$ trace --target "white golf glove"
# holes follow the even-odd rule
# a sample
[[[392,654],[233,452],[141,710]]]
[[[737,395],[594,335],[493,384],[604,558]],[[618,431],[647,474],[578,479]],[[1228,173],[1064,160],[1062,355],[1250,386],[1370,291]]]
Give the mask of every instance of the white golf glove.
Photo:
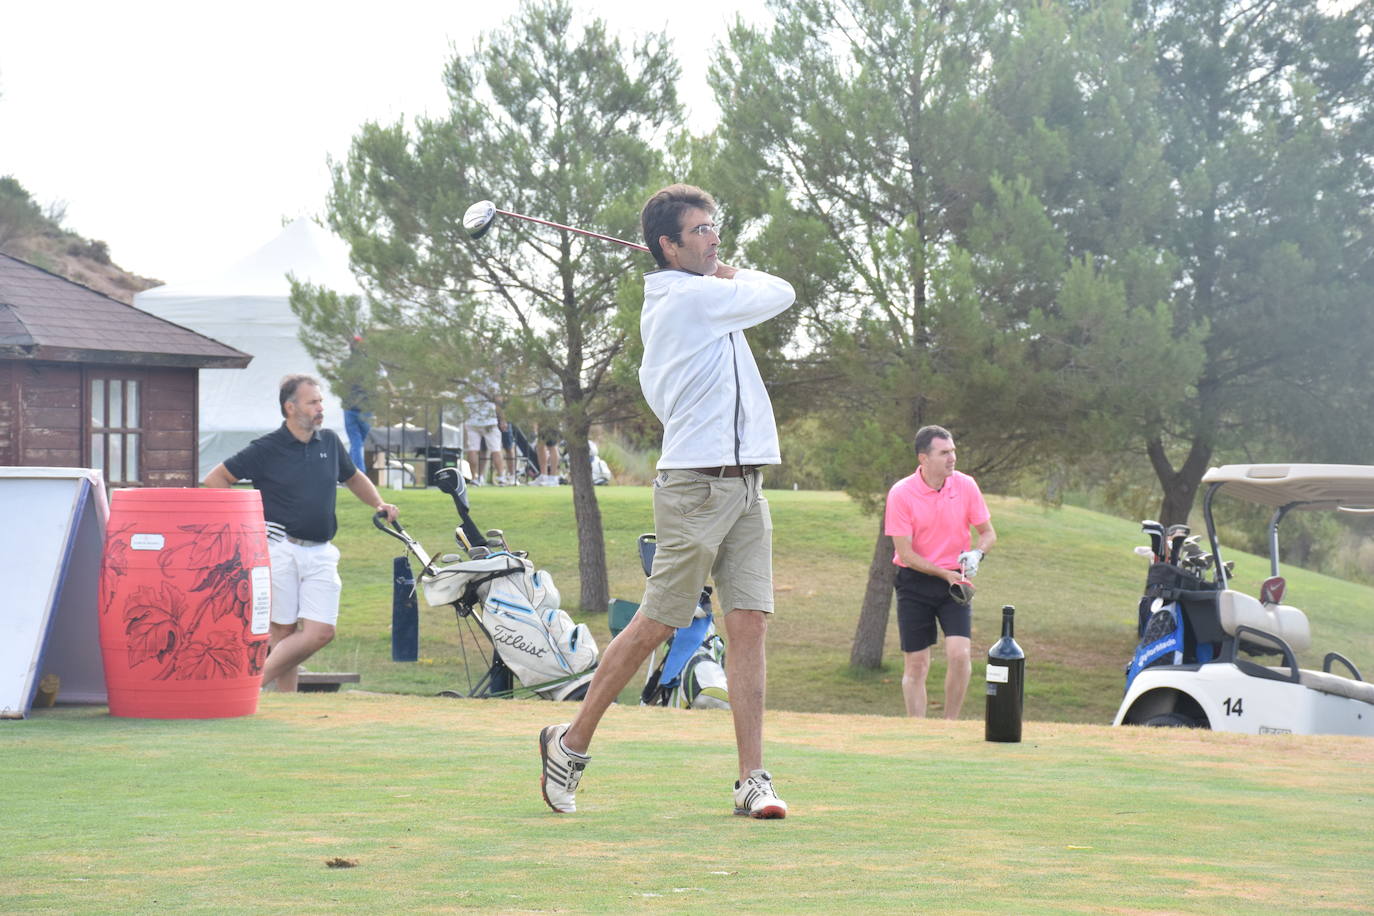
[[[965,576],[970,578],[976,575],[981,561],[984,556],[983,550],[975,548],[964,552],[959,555],[958,561]]]

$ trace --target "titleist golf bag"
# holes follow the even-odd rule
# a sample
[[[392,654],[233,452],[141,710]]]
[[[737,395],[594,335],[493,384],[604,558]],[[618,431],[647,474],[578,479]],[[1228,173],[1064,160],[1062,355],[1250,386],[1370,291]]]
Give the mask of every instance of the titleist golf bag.
[[[664,646],[662,660],[655,666],[651,660],[650,671],[641,694],[641,705],[658,705],[676,708],[729,708],[728,688],[725,671],[725,644],[714,625],[711,596],[713,590],[708,586],[701,592],[693,620],[690,624],[676,630]],[[646,576],[650,574],[656,547],[656,536],[651,533],[642,535],[637,539],[640,556]]]
[[[464,694],[448,691],[444,694],[481,697],[532,695],[558,700],[582,699],[598,660],[598,646],[586,625],[576,624],[560,606],[560,595],[549,572],[536,569],[524,552],[507,550],[502,533],[494,530],[483,536],[470,517],[463,478],[454,468],[445,468],[435,473],[435,485],[452,496],[461,520],[454,536],[469,558],[447,555],[436,562],[396,521],[387,526],[382,512],[373,517],[374,526],[401,541],[422,565],[416,581],[430,607],[452,605],[457,616],[465,668],[467,664],[467,635],[471,635],[487,668],[475,685],[469,670],[469,691]],[[483,649],[483,641],[491,645],[490,655]]]
[[[472,617],[494,646],[496,659],[527,690],[549,699],[581,699],[598,660],[598,646],[585,624],[577,624],[559,607],[560,595],[548,571],[535,569],[528,559],[502,550],[480,557],[439,568],[421,578],[421,588],[430,606],[453,605],[460,618]],[[485,678],[486,689],[474,695],[515,694],[514,686],[503,682],[501,669],[492,667]]]

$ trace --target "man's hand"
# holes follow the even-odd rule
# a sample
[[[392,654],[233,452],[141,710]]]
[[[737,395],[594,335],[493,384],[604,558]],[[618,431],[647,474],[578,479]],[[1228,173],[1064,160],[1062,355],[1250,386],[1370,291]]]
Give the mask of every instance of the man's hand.
[[[958,560],[960,566],[965,576],[970,578],[976,575],[981,561],[984,556],[983,551],[977,548],[973,548],[964,552],[959,555]]]
[[[375,512],[385,512],[387,522],[392,522],[397,519],[399,510],[395,505],[383,502],[375,507]]]
[[[723,279],[733,279],[737,272],[737,268],[729,266],[719,261],[716,270],[713,276]]]

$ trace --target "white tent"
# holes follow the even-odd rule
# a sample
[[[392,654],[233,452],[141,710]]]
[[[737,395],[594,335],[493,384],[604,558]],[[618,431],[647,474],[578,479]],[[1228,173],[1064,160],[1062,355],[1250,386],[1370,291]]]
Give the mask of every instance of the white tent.
[[[134,295],[134,306],[248,353],[255,357],[246,369],[202,369],[199,374],[199,477],[254,439],[276,428],[282,422],[277,397],[280,378],[294,372],[318,373],[298,336],[299,321],[289,307],[290,284],[286,274],[346,294],[358,294],[360,290],[349,270],[346,245],[306,218],[293,221],[273,240],[215,275],[199,281],[160,286]],[[325,383],[325,425],[346,441],[341,403]]]

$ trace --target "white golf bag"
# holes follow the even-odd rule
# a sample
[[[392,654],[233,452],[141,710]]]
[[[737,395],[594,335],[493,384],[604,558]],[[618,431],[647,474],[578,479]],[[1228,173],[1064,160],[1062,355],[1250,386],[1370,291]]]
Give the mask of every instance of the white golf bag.
[[[598,647],[586,624],[576,624],[559,606],[561,597],[547,570],[535,570],[528,559],[503,551],[482,558],[449,565],[421,576],[420,585],[429,606],[453,605],[460,615],[470,614],[491,640],[500,662],[529,690],[547,699],[580,699],[598,661]],[[491,694],[504,692],[498,682]],[[500,681],[494,669],[488,679]]]

